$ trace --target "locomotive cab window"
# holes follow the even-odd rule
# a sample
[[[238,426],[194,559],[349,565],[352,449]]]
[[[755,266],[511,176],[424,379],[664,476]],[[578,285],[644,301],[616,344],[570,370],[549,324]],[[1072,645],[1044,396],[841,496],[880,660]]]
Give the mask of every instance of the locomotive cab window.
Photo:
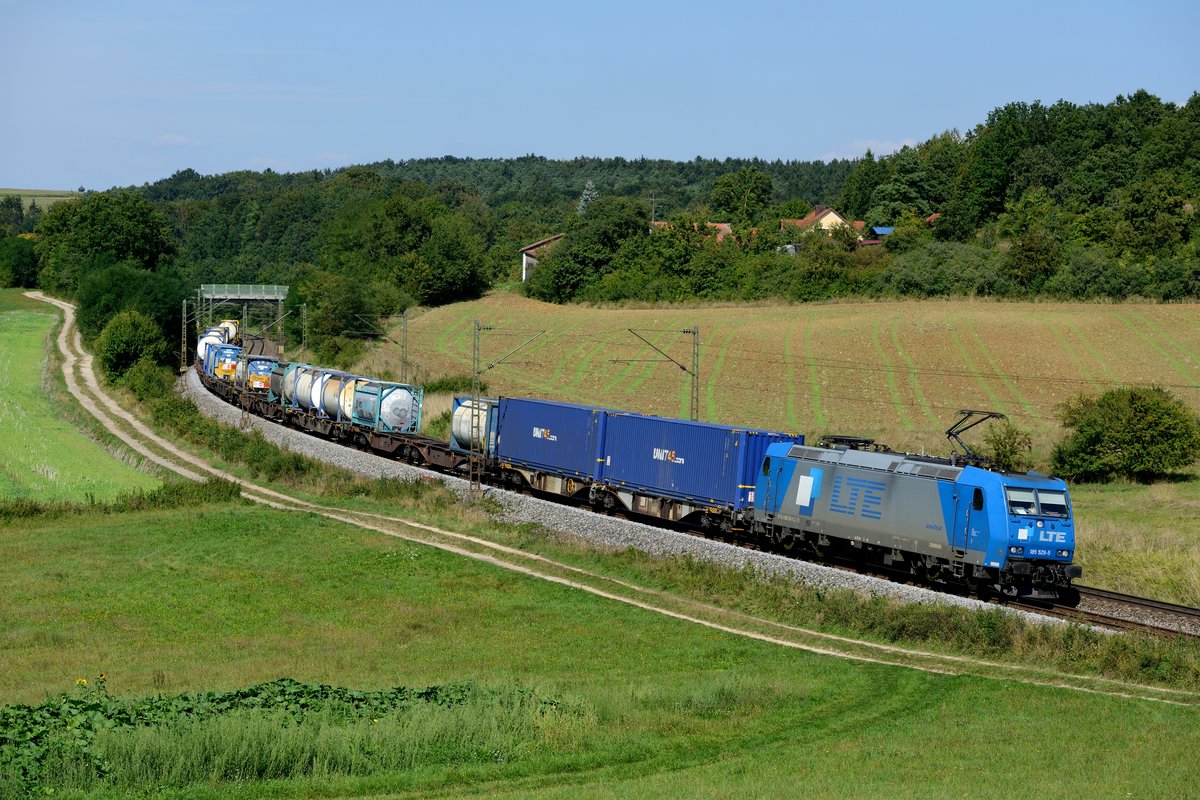
[[[1037,509],[1035,493],[1032,489],[1027,489],[1008,487],[1006,493],[1010,513],[1016,515],[1033,515],[1037,513]]]
[[[1068,515],[1068,507],[1065,492],[1041,489],[1037,492],[1041,515],[1048,516],[1066,518]]]

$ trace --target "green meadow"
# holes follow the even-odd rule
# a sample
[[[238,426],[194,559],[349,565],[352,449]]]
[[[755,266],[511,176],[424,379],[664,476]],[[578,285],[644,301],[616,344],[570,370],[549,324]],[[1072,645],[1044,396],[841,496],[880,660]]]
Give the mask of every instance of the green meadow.
[[[1200,709],[984,678],[947,676],[796,651],[698,626],[484,564],[301,513],[284,513],[233,502],[172,511],[131,512],[98,519],[56,516],[14,520],[0,543],[0,607],[5,608],[0,703],[35,703],[103,673],[113,696],[134,698],[194,691],[226,692],[282,677],[361,690],[465,684],[498,701],[392,712],[359,721],[317,714],[297,724],[289,718],[236,713],[214,720],[99,732],[92,746],[109,771],[103,779],[64,756],[38,789],[58,797],[323,797],[350,796],[688,797],[1185,797],[1200,778],[1194,755],[1200,743]],[[379,747],[399,748],[404,757],[383,757]]]
[[[0,391],[4,392],[0,408],[0,499],[71,500],[108,499],[124,492],[152,488],[158,483],[154,478],[131,467],[74,427],[63,404],[75,402],[44,378],[48,336],[56,324],[56,314],[48,305],[23,297],[18,290],[0,290]]]

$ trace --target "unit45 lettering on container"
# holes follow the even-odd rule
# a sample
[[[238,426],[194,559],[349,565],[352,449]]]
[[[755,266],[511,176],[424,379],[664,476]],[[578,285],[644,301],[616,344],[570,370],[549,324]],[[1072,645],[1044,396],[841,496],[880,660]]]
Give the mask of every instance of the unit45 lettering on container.
[[[663,461],[675,464],[685,464],[685,459],[678,455],[676,451],[663,448],[654,448],[652,452],[652,458],[655,460]]]

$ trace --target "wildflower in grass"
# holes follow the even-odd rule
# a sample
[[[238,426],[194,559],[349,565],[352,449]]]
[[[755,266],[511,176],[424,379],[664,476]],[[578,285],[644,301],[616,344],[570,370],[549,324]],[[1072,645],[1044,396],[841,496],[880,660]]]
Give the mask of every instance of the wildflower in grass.
[[[76,684],[78,686],[86,687],[89,684],[86,678],[81,677],[77,679]]]

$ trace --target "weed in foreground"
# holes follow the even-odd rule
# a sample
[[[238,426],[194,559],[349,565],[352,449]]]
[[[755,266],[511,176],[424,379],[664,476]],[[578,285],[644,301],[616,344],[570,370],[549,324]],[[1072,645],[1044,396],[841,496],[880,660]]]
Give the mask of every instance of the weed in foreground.
[[[569,748],[591,725],[588,712],[519,688],[497,689],[462,683],[418,689],[399,687],[377,691],[360,691],[282,679],[230,692],[206,692],[123,700],[108,693],[104,674],[94,681],[81,678],[72,692],[53,697],[38,706],[0,707],[0,797],[19,797],[62,789],[88,790],[103,786],[132,789],[139,786],[182,787],[195,783],[366,775],[438,765],[508,762],[539,751],[553,740],[558,748]]]

